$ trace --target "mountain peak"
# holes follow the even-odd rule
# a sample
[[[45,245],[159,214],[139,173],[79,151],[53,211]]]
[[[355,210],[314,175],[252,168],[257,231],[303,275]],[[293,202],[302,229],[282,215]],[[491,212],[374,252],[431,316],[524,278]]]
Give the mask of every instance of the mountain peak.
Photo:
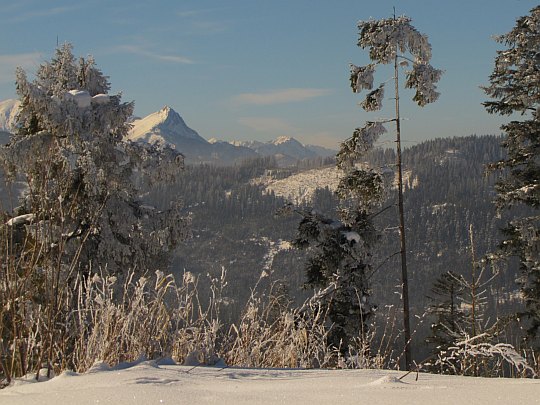
[[[167,116],[171,114],[171,113],[176,114],[178,114],[170,106],[166,105],[159,111],[159,114],[163,116]]]
[[[133,122],[133,127],[128,135],[130,139],[136,141],[143,141],[158,144],[168,144],[177,145],[182,139],[186,139],[203,143],[208,143],[198,133],[186,125],[185,121],[182,118],[175,110],[168,106],[164,106],[162,109],[143,118]]]
[[[20,105],[20,100],[9,99],[4,101],[0,101],[0,131],[12,132],[15,128],[16,120]]]
[[[192,131],[185,123],[181,116],[175,110],[168,106],[165,106],[159,113],[163,118],[163,124],[170,128],[174,130],[175,128],[180,127],[184,129],[188,129]]]
[[[234,145],[247,147],[255,151],[262,156],[279,156],[281,161],[287,165],[292,163],[299,159],[312,158],[317,156],[317,153],[308,149],[295,138],[287,136],[281,136],[276,139],[267,142],[251,141],[236,141],[230,142]]]
[[[298,142],[297,140],[291,137],[285,136],[281,136],[277,138],[271,143],[277,145],[290,142]]]

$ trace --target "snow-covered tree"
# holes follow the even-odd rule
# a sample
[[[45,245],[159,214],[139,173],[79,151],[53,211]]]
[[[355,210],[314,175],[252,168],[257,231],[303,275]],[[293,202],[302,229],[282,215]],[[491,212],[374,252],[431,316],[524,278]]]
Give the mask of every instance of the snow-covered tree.
[[[373,224],[373,215],[383,202],[388,185],[388,179],[384,174],[359,164],[359,160],[368,152],[384,130],[379,123],[368,123],[366,127],[356,130],[352,138],[343,142],[336,158],[336,164],[342,173],[336,193],[340,200],[339,219],[331,218],[313,210],[299,211],[303,218],[298,227],[297,237],[292,244],[297,247],[311,250],[306,266],[307,286],[321,289],[315,294],[314,299],[325,308],[333,325],[329,335],[329,343],[344,354],[357,351],[365,347],[365,338],[375,306],[370,302],[370,285],[369,281],[372,271],[371,251],[378,239],[378,235]]]
[[[422,107],[437,100],[439,94],[436,90],[436,84],[442,75],[442,71],[434,68],[430,65],[431,53],[431,47],[427,37],[416,30],[411,24],[411,19],[405,16],[395,17],[387,19],[360,21],[358,25],[359,31],[358,46],[364,49],[368,49],[371,63],[365,66],[350,65],[350,81],[353,92],[358,93],[365,89],[370,91],[360,104],[363,109],[368,112],[380,110],[383,104],[385,81],[372,91],[376,65],[394,64],[394,85],[395,117],[384,122],[395,122],[396,126],[397,169],[398,199],[401,259],[402,271],[402,292],[404,312],[405,360],[407,368],[411,364],[410,345],[411,334],[410,330],[408,284],[405,227],[403,203],[403,186],[401,148],[401,127],[399,85],[399,67],[410,68],[405,72],[406,78],[405,87],[416,90],[412,100]],[[363,131],[357,128],[352,138],[345,142],[344,146],[349,153],[354,153],[358,147],[363,148],[362,143],[356,143]],[[376,134],[385,131],[382,123],[370,123],[371,127],[377,126]]]
[[[12,178],[26,182],[27,188],[18,205],[10,214],[12,218],[8,223],[13,230],[21,254],[32,249],[35,255],[34,262],[36,269],[52,266],[65,277],[78,273],[87,274],[91,271],[121,274],[133,269],[141,272],[163,268],[168,265],[168,255],[178,242],[187,236],[189,219],[182,215],[180,201],[173,201],[168,207],[153,207],[144,203],[144,196],[152,187],[173,179],[183,167],[183,156],[172,149],[151,147],[124,141],[130,126],[128,121],[133,111],[133,103],[123,103],[119,94],[108,94],[110,87],[108,80],[96,66],[92,57],[76,60],[68,43],[57,49],[53,59],[40,66],[32,82],[21,68],[17,70],[16,85],[21,104],[16,133],[12,137],[8,145],[1,149],[1,161]]]
[[[504,256],[516,256],[520,259],[521,276],[518,280],[526,303],[526,315],[530,321],[529,336],[539,338],[540,318],[540,218],[538,210],[540,206],[540,6],[532,8],[529,15],[519,18],[511,31],[495,39],[507,48],[497,51],[494,69],[490,77],[490,85],[483,89],[492,100],[483,103],[488,112],[503,115],[518,113],[524,118],[520,121],[514,120],[500,128],[507,134],[502,146],[507,150],[507,158],[492,165],[492,169],[500,169],[503,177],[497,184],[497,208],[501,210],[517,206],[528,207],[528,215],[517,217],[510,222],[504,231],[505,239],[501,245]]]
[[[332,324],[328,343],[345,354],[363,339],[368,330],[368,322],[371,318],[374,308],[370,301],[369,277],[371,268],[371,247],[376,240],[376,233],[368,212],[362,209],[355,209],[355,218],[342,216],[340,220],[327,217],[315,211],[299,211],[303,217],[298,227],[297,237],[293,242],[293,247],[310,249],[310,255],[306,264],[306,285],[318,289],[313,299],[324,308]]]

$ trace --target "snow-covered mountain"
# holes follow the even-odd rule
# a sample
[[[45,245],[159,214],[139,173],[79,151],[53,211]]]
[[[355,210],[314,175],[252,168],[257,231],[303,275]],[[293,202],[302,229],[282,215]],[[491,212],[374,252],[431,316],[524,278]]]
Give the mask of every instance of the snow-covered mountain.
[[[8,142],[10,137],[10,133],[15,129],[16,118],[20,104],[19,100],[10,99],[0,102],[0,145],[4,145]]]
[[[258,156],[253,151],[247,148],[238,147],[222,142],[209,142],[203,138],[194,130],[189,127],[178,113],[171,108],[167,106],[159,111],[140,119],[135,119],[132,123],[133,126],[128,136],[129,139],[136,142],[147,142],[153,144],[162,145],[167,144],[184,154],[187,163],[204,163],[231,164],[246,158]]]
[[[308,149],[298,141],[291,137],[281,136],[276,139],[265,143],[249,141],[243,145],[242,143],[236,142],[233,144],[244,146],[254,150],[259,154],[263,156],[284,155],[299,160],[307,158],[314,158],[318,156],[316,153]]]
[[[0,131],[12,132],[15,126],[16,118],[20,104],[19,100],[9,99],[4,101],[0,101]]]
[[[231,164],[247,158],[252,158],[258,156],[275,156],[280,165],[285,166],[294,164],[299,160],[310,158],[333,156],[336,152],[326,148],[303,145],[294,138],[282,136],[270,142],[248,141],[234,141],[230,142],[222,141],[213,138],[207,141],[194,130],[187,126],[185,122],[179,114],[168,106],[141,119],[135,119],[132,123],[133,127],[129,134],[129,139],[138,142],[148,142],[152,144],[167,144],[172,145],[185,155],[187,163],[202,163]]]
[[[319,157],[326,157],[335,156],[336,151],[318,146],[308,145],[304,145],[294,138],[285,136],[280,136],[277,139],[263,143],[258,141],[232,141],[232,145],[243,146],[252,149],[262,156],[276,156],[279,162],[283,165],[294,164],[297,160],[308,159]]]
[[[197,143],[205,144],[209,143],[194,130],[188,127],[180,115],[169,106],[165,106],[164,108],[141,119],[137,119],[132,122],[133,127],[129,134],[129,138],[134,141],[142,141],[154,144],[160,144],[167,143],[177,146],[181,146],[187,140]]]

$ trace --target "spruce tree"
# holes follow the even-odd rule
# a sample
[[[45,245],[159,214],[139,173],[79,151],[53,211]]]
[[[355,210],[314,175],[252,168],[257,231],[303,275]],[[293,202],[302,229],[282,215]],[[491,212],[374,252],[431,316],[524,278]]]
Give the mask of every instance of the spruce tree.
[[[329,345],[339,349],[343,355],[365,349],[365,337],[369,330],[368,325],[376,307],[371,303],[369,278],[372,274],[372,250],[378,240],[378,234],[373,224],[373,219],[385,198],[390,179],[383,173],[360,164],[361,160],[384,131],[379,123],[369,123],[363,128],[355,130],[353,136],[342,143],[336,158],[336,166],[340,169],[341,175],[336,194],[339,199],[338,218],[334,218],[311,209],[297,210],[303,217],[298,227],[297,236],[293,243],[295,247],[309,249],[310,255],[305,266],[306,272],[306,286],[321,289],[315,293],[313,300],[324,308],[332,324],[329,335]]]
[[[431,335],[425,340],[429,343],[435,346],[435,353],[442,353],[446,352],[457,342],[464,339],[467,335],[468,329],[466,325],[467,319],[467,314],[460,308],[466,292],[466,283],[463,276],[459,275],[452,271],[448,271],[440,276],[434,283],[429,297],[430,303],[427,312],[435,318],[431,325]],[[445,373],[449,370],[439,368],[433,371]]]
[[[499,211],[516,207],[525,207],[528,214],[515,218],[509,222],[504,230],[504,239],[501,245],[501,251],[504,257],[513,256],[519,258],[521,274],[518,280],[526,305],[525,315],[530,322],[528,330],[529,338],[538,337],[540,325],[540,218],[538,209],[540,208],[540,6],[532,8],[529,15],[519,18],[511,31],[496,38],[497,42],[504,45],[505,49],[497,51],[494,70],[490,76],[490,85],[484,88],[485,92],[492,99],[483,103],[489,113],[503,115],[520,114],[522,119],[509,122],[500,128],[507,134],[502,146],[506,149],[507,157],[491,165],[491,168],[500,170],[502,175],[496,186],[497,196],[496,204]]]
[[[363,343],[374,308],[370,300],[369,278],[371,271],[371,249],[376,241],[376,235],[370,212],[360,205],[342,209],[340,219],[335,219],[313,210],[298,211],[303,217],[298,227],[297,237],[293,242],[293,247],[309,249],[310,255],[305,265],[306,275],[306,286],[318,289],[312,300],[325,309],[332,324],[329,335],[329,345],[339,349],[343,355],[357,350]],[[379,182],[373,178],[368,181]],[[370,188],[374,184],[366,185]]]

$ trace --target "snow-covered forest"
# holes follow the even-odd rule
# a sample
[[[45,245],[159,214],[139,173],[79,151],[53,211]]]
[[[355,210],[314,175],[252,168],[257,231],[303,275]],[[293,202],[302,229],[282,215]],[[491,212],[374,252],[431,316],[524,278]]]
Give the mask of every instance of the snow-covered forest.
[[[30,74],[20,67],[16,72],[17,99],[0,104],[0,403],[171,402],[181,395],[185,403],[298,403],[357,402],[359,397],[378,403],[457,403],[459,398],[479,403],[536,402],[536,379],[540,371],[540,123],[540,7],[535,7],[507,33],[496,38],[504,49],[497,52],[491,76],[486,79],[484,108],[508,119],[502,134],[434,139],[405,148],[401,144],[401,107],[407,103],[419,108],[438,101],[438,83],[445,72],[431,65],[432,49],[427,36],[414,28],[412,19],[404,16],[358,22],[358,47],[370,57],[367,66],[350,65],[349,85],[369,118],[333,151],[283,136],[267,143],[206,141],[169,106],[144,118],[133,117],[134,104],[111,92],[111,83],[92,57],[76,57],[72,44],[59,45],[53,57]],[[387,66],[393,73],[391,80],[378,83],[377,71]],[[393,146],[379,146],[380,136],[391,134]],[[412,101],[402,96],[404,88],[412,90]],[[508,377],[502,384],[488,377]]]

